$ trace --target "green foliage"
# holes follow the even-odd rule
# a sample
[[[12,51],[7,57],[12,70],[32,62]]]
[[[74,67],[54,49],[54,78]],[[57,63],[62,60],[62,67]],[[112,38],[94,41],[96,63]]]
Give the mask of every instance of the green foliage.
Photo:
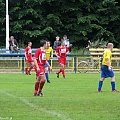
[[[91,43],[90,47],[93,48],[105,48],[107,45],[108,41],[106,41],[103,39],[98,39],[98,40]]]
[[[104,39],[104,41],[113,42],[114,42],[116,47],[120,47],[120,33],[119,35],[120,27],[120,3],[115,0],[85,0],[87,1],[81,0],[69,0],[69,2],[66,0],[59,0],[61,1],[55,0],[10,0],[9,3],[10,26],[10,35],[15,35],[19,39],[21,39],[26,42],[30,40],[35,42],[34,43],[34,48],[38,44],[37,41],[44,37],[47,37],[52,43],[56,35],[60,35],[61,37],[65,34],[67,34],[71,42],[76,46],[78,45],[84,47],[87,45],[87,41],[90,40],[94,42],[100,39]],[[1,36],[4,36],[4,40],[5,38],[5,2],[6,1],[2,0],[0,2],[0,24]]]

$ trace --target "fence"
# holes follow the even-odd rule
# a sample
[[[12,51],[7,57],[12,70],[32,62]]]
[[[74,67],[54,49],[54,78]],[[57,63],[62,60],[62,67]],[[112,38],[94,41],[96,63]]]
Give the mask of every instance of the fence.
[[[77,72],[81,73],[90,72],[98,72],[100,71],[101,57],[102,56],[98,56],[97,59],[92,59],[94,58],[90,55],[75,55],[69,54],[68,56],[67,54],[67,59],[66,72],[70,72],[77,73]],[[5,73],[8,72],[6,73],[13,72],[20,72],[24,73],[25,64],[24,55],[23,53],[14,53],[10,54],[4,53],[0,53],[0,72],[4,73],[5,71]],[[56,57],[55,56],[52,60],[51,58],[51,65],[53,69],[53,72],[55,72],[59,69],[59,65]],[[120,71],[120,59],[117,59],[113,57],[113,60],[112,65],[114,70],[119,71]]]

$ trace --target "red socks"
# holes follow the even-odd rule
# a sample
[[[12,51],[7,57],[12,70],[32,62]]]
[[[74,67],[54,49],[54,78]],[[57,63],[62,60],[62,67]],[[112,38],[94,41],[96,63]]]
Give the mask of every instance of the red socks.
[[[35,84],[35,89],[34,94],[37,94],[39,86],[39,82],[40,83],[38,80]]]
[[[66,74],[65,73],[64,69],[62,69],[62,75]]]
[[[35,84],[34,96],[38,95],[37,94],[42,92],[43,87],[45,83],[45,80],[40,80],[42,81],[37,81]],[[39,91],[38,92],[38,90],[39,90]]]
[[[25,73],[28,74],[28,68],[25,68]]]
[[[29,70],[28,71],[29,74],[31,70],[32,70],[33,66],[30,66]]]
[[[63,71],[62,70],[61,67],[60,70],[56,73],[59,74]]]
[[[44,85],[45,84],[45,80],[41,80],[40,82],[39,89],[39,93],[41,93]]]
[[[57,73],[58,74],[62,72],[63,77],[65,78],[65,70],[61,68],[60,69]]]
[[[62,69],[62,74],[65,79],[65,71],[66,70]]]

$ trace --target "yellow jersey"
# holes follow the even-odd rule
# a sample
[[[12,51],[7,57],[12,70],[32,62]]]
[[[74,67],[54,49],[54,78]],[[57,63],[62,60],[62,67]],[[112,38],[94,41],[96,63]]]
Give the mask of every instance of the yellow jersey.
[[[50,60],[51,55],[53,55],[53,51],[52,47],[47,48],[49,49],[45,49],[46,53],[46,59],[49,60]]]
[[[108,58],[110,61],[110,63],[111,65],[112,53],[109,49],[106,49],[104,52],[103,56],[102,65],[107,65],[108,67],[107,60]]]

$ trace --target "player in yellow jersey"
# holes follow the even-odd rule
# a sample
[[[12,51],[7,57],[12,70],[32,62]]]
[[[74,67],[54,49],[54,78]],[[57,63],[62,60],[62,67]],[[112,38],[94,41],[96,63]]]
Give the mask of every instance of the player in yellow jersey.
[[[98,87],[98,92],[102,92],[101,88],[102,89],[103,82],[105,79],[106,78],[110,77],[111,79],[112,92],[118,92],[115,88],[115,81],[114,70],[113,72],[111,64],[112,56],[113,43],[108,43],[107,48],[108,49],[105,49],[103,56],[102,64],[101,69],[101,76]]]
[[[53,50],[51,46],[50,48],[50,41],[47,41],[47,49],[45,49],[46,53],[46,59],[50,65],[50,58],[54,57],[53,56]],[[48,66],[46,65],[44,65],[45,70],[45,74],[47,82],[50,83],[48,72]]]

